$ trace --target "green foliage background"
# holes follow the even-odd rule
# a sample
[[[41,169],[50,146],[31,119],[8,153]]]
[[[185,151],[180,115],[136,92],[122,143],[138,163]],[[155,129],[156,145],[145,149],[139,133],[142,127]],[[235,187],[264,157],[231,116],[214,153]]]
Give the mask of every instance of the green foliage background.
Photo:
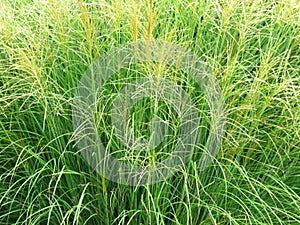
[[[296,0],[262,1],[258,0],[244,1],[162,0],[158,1],[114,0],[77,1],[73,0],[1,0],[0,5],[0,204],[0,224],[178,224],[300,224],[300,35],[300,3]],[[162,40],[179,44],[192,50],[209,65],[212,75],[218,79],[226,101],[227,124],[222,148],[214,163],[201,173],[197,169],[196,158],[172,178],[158,184],[136,187],[125,186],[110,182],[94,172],[84,160],[76,146],[73,136],[71,109],[74,91],[79,80],[87,68],[95,59],[116,46],[139,40]]]

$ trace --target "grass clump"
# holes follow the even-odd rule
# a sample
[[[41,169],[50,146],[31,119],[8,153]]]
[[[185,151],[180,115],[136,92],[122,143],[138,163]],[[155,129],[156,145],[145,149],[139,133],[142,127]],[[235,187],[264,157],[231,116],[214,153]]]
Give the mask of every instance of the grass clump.
[[[169,0],[155,1],[114,0],[82,1],[66,0],[36,1],[28,0],[14,1],[2,0],[0,4],[0,210],[0,224],[229,224],[300,224],[300,76],[300,4],[296,1],[234,1],[173,1]],[[84,159],[76,146],[72,124],[72,104],[76,87],[84,72],[95,59],[117,46],[140,40],[161,40],[175,43],[190,49],[209,65],[212,75],[219,81],[226,103],[227,124],[221,150],[211,165],[202,172],[198,171],[198,157],[194,156],[190,162],[171,178],[157,184],[132,187],[113,183],[93,171]],[[151,109],[149,100],[136,104],[136,111],[142,107]],[[145,117],[137,111],[137,123],[140,127]],[[115,93],[112,88],[105,97],[113,98]],[[196,102],[201,93],[193,95]],[[205,143],[207,135],[203,135],[201,141]],[[167,111],[169,107],[161,105]],[[204,129],[210,125],[204,124]]]

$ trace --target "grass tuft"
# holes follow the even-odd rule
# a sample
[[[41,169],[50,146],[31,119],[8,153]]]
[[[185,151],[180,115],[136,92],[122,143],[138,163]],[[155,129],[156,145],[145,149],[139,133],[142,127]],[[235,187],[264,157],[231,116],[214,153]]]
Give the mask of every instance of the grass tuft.
[[[61,1],[24,0],[18,1],[1,0],[0,11],[0,224],[103,224],[107,225],[144,224],[300,224],[300,54],[300,5],[297,0],[259,1],[191,1],[155,0],[139,1],[135,0]],[[132,187],[113,183],[95,172],[85,161],[75,143],[71,111],[76,87],[84,72],[95,59],[117,46],[140,40],[162,40],[175,43],[190,49],[209,65],[212,75],[219,81],[226,103],[227,124],[221,150],[211,165],[199,172],[199,155],[195,153],[190,162],[172,177],[157,184]],[[153,152],[149,155],[136,155],[124,150],[111,131],[108,107],[119,89],[138,72],[146,76],[153,73],[161,76],[165,73],[172,74],[174,80],[187,89],[199,107],[199,112],[208,113],[201,91],[183,75],[158,65],[135,68],[117,76],[108,86],[99,104],[106,107],[107,113],[99,123],[103,132],[101,137],[125,160],[140,164],[157,160],[173,150],[173,138],[166,139],[160,150]],[[151,119],[150,112],[165,112],[167,121],[176,116],[169,105],[160,102],[157,109],[150,98],[136,103],[131,123],[136,127],[136,135],[149,136],[144,127]],[[202,133],[197,151],[203,151],[209,128],[208,116],[201,121]],[[176,130],[176,125],[169,125],[170,137]]]

